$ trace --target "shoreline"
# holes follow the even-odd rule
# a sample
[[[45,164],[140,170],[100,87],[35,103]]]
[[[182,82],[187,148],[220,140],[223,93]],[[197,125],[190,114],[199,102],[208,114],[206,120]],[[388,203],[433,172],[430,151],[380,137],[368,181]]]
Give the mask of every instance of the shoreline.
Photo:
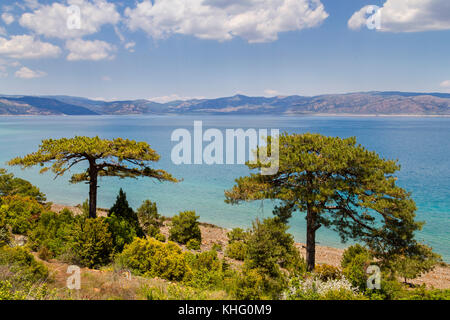
[[[104,117],[119,117],[140,116],[144,117],[149,116],[216,116],[220,117],[223,116],[235,116],[242,117],[240,116],[261,117],[344,117],[367,118],[391,118],[449,118],[450,114],[376,114],[366,114],[344,113],[307,113],[303,114],[299,113],[267,114],[247,114],[225,113],[187,113],[183,114],[173,113],[153,114],[138,113],[134,114],[108,114],[86,115],[49,114],[20,114],[16,115],[12,114],[0,114],[0,117],[25,117],[29,118],[34,117]]]
[[[200,222],[200,227],[202,235],[201,251],[211,250],[214,244],[218,244],[225,248],[228,243],[228,239],[227,234],[231,229],[221,227],[214,224],[204,222]],[[450,265],[444,266],[438,265],[435,270],[414,280],[410,280],[409,282],[416,285],[420,285],[424,284],[429,287],[433,287],[437,289],[450,289]],[[340,267],[340,262],[345,249],[342,249],[328,246],[316,245],[316,264],[328,264],[336,267]],[[70,210],[76,215],[81,214],[82,210],[78,207],[70,206],[59,204],[52,204],[51,210],[58,213],[62,210],[66,208]],[[295,244],[304,258],[306,254],[305,244],[297,242]],[[168,237],[169,231],[168,220],[165,220],[164,226],[161,229],[161,233]],[[106,216],[106,210],[98,209],[98,216]],[[222,251],[221,257],[224,258],[223,249]]]

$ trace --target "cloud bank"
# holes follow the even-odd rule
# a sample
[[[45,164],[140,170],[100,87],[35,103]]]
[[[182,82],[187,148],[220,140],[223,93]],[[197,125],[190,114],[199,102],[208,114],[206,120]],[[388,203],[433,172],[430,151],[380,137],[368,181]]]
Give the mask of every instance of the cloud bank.
[[[450,0],[387,0],[380,10],[381,18],[381,27],[378,31],[393,32],[420,32],[429,31],[450,30]],[[354,13],[348,22],[349,29],[357,30],[365,26],[367,19],[367,9],[371,6],[366,6]]]
[[[190,35],[202,39],[224,41],[239,37],[252,43],[277,41],[279,33],[317,27],[329,16],[322,3],[318,0],[154,0],[154,4],[149,0],[138,2],[135,8],[125,8],[126,24],[131,31],[142,30],[155,39],[163,39],[175,34]]]

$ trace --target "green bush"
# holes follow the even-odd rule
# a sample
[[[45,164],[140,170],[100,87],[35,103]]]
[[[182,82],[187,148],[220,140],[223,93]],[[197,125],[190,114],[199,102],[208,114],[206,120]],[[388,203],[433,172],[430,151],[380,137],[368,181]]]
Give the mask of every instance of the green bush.
[[[192,250],[200,250],[201,243],[196,239],[190,239],[187,243],[186,245],[187,249]]]
[[[56,295],[56,289],[50,291],[46,283],[38,283],[28,282],[24,283],[18,287],[17,285],[13,285],[11,281],[7,280],[0,280],[0,301],[5,300],[50,300],[55,299]]]
[[[221,244],[218,243],[214,243],[212,246],[212,250],[219,252],[223,251],[222,250],[222,248]]]
[[[355,245],[348,247],[344,252],[341,261],[341,266],[342,268],[346,268],[350,263],[352,263],[355,257],[362,254],[366,256],[369,259],[373,258],[372,257],[368,249],[367,249],[359,244],[355,244]]]
[[[263,269],[245,269],[241,277],[238,278],[233,291],[234,298],[241,300],[277,300],[281,298],[281,295],[286,286],[285,279],[281,277],[278,279],[268,275]]]
[[[75,223],[77,219],[70,210],[64,209],[59,214],[54,212],[45,212],[42,214],[37,222],[36,226],[29,234],[29,243],[32,249],[36,251],[39,251],[46,255],[47,259],[54,258],[64,253],[70,249],[72,239],[75,228]]]
[[[110,260],[111,255],[113,251],[113,242],[111,234],[108,229],[108,225],[103,217],[94,219],[81,219],[76,225],[73,238],[72,249],[75,256],[79,263],[87,267],[98,267],[107,264]]]
[[[156,237],[160,233],[160,229],[163,225],[163,218],[158,213],[156,203],[151,202],[150,200],[146,200],[137,210],[137,214],[140,225],[147,236],[152,237]]]
[[[16,177],[12,174],[8,174],[6,170],[0,168],[0,197],[9,196],[19,195],[24,197],[28,197],[32,198],[36,200],[40,203],[44,203],[46,200],[45,194],[41,193],[39,189],[27,181]]]
[[[153,238],[145,239],[136,238],[131,244],[127,245],[121,254],[117,257],[116,261],[118,265],[128,268],[141,275],[149,277],[158,277],[175,281],[181,281],[190,271],[184,254],[179,246],[172,242],[166,244],[160,242]]]
[[[247,253],[247,246],[244,242],[240,241],[236,241],[229,243],[226,249],[225,253],[227,257],[240,261],[244,261],[245,258]]]
[[[253,227],[247,241],[247,253],[245,261],[246,267],[250,269],[256,268],[266,270],[267,275],[272,275],[277,277],[280,272],[279,267],[285,268],[294,272],[298,269],[302,268],[303,260],[298,250],[295,246],[293,236],[287,233],[288,226],[277,218],[266,219],[261,223],[258,219],[253,223]]]
[[[114,253],[118,253],[122,252],[125,245],[132,243],[134,239],[137,235],[136,231],[132,224],[128,221],[122,218],[118,217],[114,214],[105,219],[108,224],[108,229],[111,234],[113,242],[113,249]]]
[[[158,233],[155,237],[155,239],[161,242],[166,242],[166,238],[162,233]]]
[[[341,265],[343,274],[352,284],[354,286],[358,288],[362,291],[366,290],[368,276],[366,272],[367,268],[371,263],[373,259],[369,251],[365,248],[358,244],[352,246],[345,250],[341,261]]]
[[[228,275],[228,265],[223,260],[219,259],[217,252],[213,250],[195,254],[188,253],[185,257],[189,265],[191,271],[188,277],[185,278],[185,282],[192,287],[201,288],[224,288],[224,280]]]
[[[445,300],[449,301],[450,299],[450,289],[439,290],[437,289],[427,289],[423,286],[412,290],[404,290],[400,296],[398,298],[401,300]]]
[[[3,221],[12,228],[12,233],[25,235],[28,231],[32,229],[35,223],[41,214],[47,210],[37,200],[30,197],[25,197],[18,195],[13,196],[8,196],[0,198],[0,217],[3,217]]]
[[[243,241],[247,240],[248,236],[249,236],[248,232],[247,232],[240,228],[235,228],[228,232],[227,234],[229,241],[229,243],[232,243],[236,241]]]
[[[48,278],[49,274],[48,270],[45,265],[40,262],[36,261],[34,257],[26,248],[22,247],[11,247],[5,246],[0,249],[0,265],[8,267],[8,271],[14,275],[14,279],[20,282],[33,282],[44,281]]]
[[[201,233],[198,220],[200,216],[196,216],[195,211],[185,211],[180,213],[172,218],[172,225],[169,231],[170,236],[169,237],[170,240],[182,244],[187,244],[189,240],[194,239],[201,243]]]

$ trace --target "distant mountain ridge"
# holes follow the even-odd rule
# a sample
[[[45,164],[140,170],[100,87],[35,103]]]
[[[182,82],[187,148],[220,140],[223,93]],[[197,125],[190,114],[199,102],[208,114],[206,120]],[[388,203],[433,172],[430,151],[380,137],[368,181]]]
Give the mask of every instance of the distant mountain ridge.
[[[342,115],[450,115],[450,94],[444,93],[428,93],[398,92],[394,91],[386,92],[372,91],[374,92],[365,92],[341,94],[330,94],[310,97],[306,96],[251,97],[242,95],[212,99],[195,99],[184,101],[176,101],[165,103],[159,103],[147,100],[111,101],[101,101],[69,96],[16,96],[0,95],[0,115],[123,115],[156,114],[192,114],[283,115],[333,114]]]

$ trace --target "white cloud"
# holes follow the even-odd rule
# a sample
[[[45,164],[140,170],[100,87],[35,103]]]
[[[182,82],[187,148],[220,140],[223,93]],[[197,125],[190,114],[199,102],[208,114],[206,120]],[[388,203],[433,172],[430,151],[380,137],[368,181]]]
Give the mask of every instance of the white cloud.
[[[177,94],[170,94],[172,95],[157,97],[155,97],[147,99],[147,100],[160,103],[165,103],[175,101],[180,101],[178,100],[184,101],[196,99],[204,99],[204,97],[191,97],[181,96]]]
[[[136,44],[135,42],[129,42],[124,45],[125,49],[129,51],[130,52],[135,52],[135,49],[134,48]]]
[[[34,37],[29,35],[15,35],[17,36],[12,36],[9,40],[5,38],[0,37],[0,54],[11,58],[20,59],[31,59],[44,58],[57,57],[61,52],[59,47],[47,42],[42,42]]]
[[[450,80],[446,80],[444,81],[439,85],[444,88],[449,88],[450,90]]]
[[[116,5],[105,0],[67,0],[68,5],[61,4],[56,2],[50,5],[43,5],[38,7],[31,13],[24,13],[21,17],[19,21],[22,26],[32,30],[39,35],[64,39],[78,38],[87,35],[97,33],[103,25],[110,24],[115,25],[120,19],[120,15],[116,10]],[[67,9],[72,5],[80,7],[80,28],[68,28],[68,21],[75,21],[69,19],[74,16]]]
[[[135,8],[125,8],[125,14],[129,29],[133,31],[141,29],[155,39],[165,38],[175,34],[191,35],[203,39],[211,39],[221,41],[229,40],[237,36],[242,38],[251,43],[274,41],[278,39],[278,33],[292,31],[319,26],[328,16],[320,0],[153,0],[154,4],[149,0],[145,0],[138,3]]]
[[[14,16],[11,14],[7,12],[4,12],[1,16],[2,20],[8,25],[12,24],[15,20]]]
[[[5,28],[1,26],[0,27],[0,36],[6,36],[7,34],[7,32]]]
[[[91,41],[79,39],[69,40],[66,43],[66,47],[70,52],[67,58],[68,61],[89,60],[96,61],[108,59],[110,60],[114,58],[113,52],[115,51],[115,47],[112,45],[106,42],[98,40]]]
[[[22,68],[15,72],[15,77],[23,79],[31,79],[43,77],[47,75],[45,72],[39,71],[35,71],[30,69],[26,67],[22,67]]]
[[[387,0],[380,10],[381,22],[380,31],[393,32],[418,32],[444,30],[450,30],[450,1],[446,0]],[[368,6],[366,6],[354,13],[348,22],[349,29],[357,30],[366,25],[367,10]]]

